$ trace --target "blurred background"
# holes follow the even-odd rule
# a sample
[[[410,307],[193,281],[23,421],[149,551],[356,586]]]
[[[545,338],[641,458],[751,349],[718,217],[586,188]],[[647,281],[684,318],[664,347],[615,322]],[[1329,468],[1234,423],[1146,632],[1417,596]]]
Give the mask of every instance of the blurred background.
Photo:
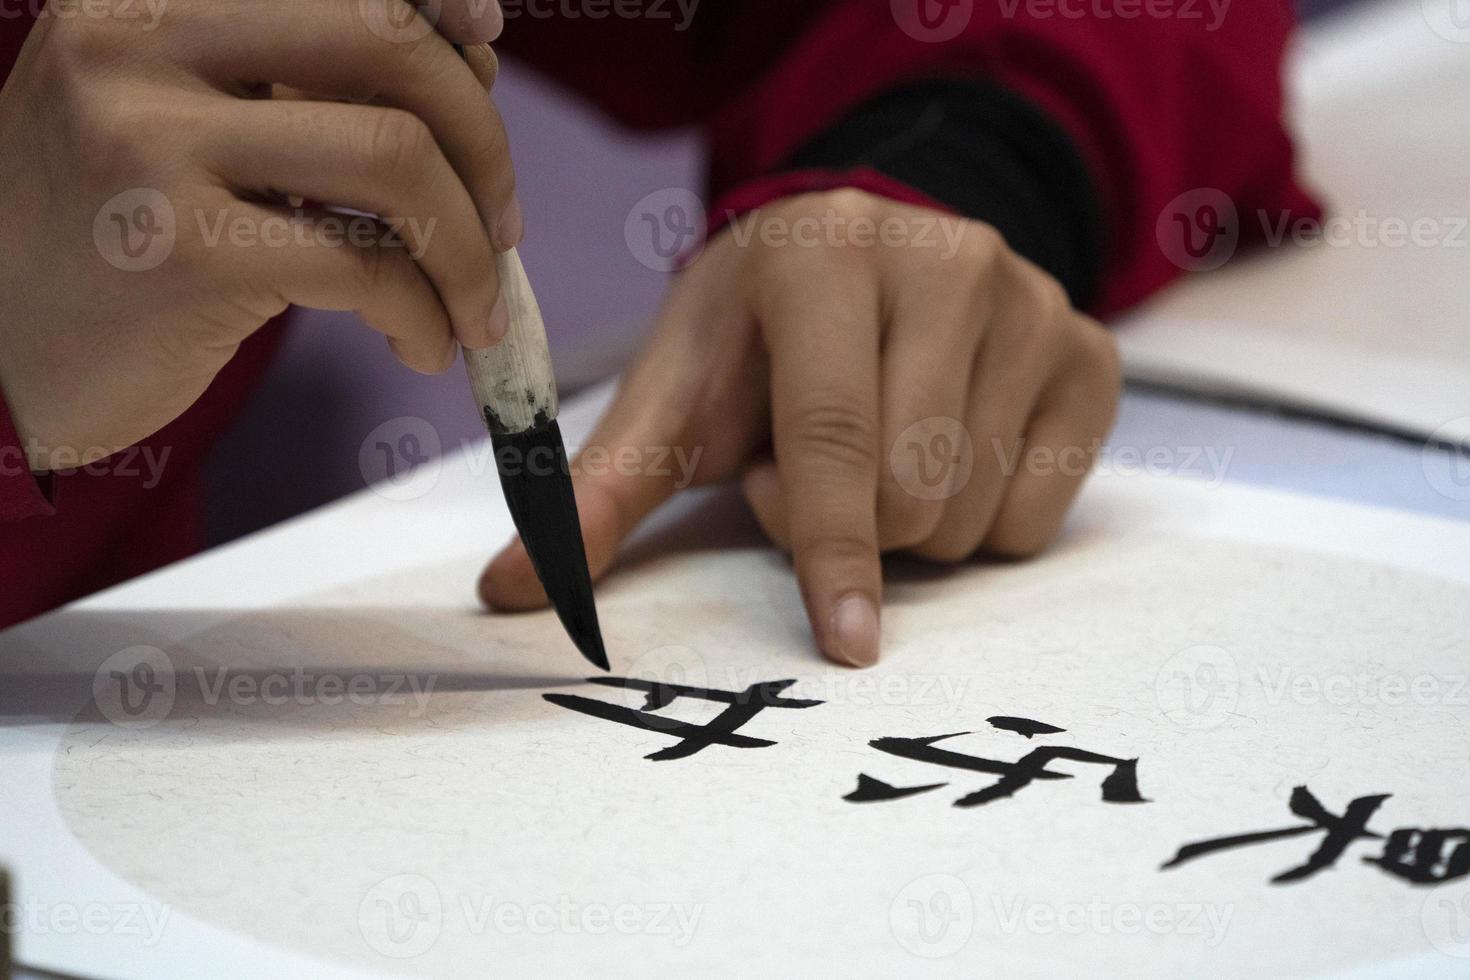
[[[582,103],[512,59],[506,59],[494,95],[509,127],[528,232],[521,252],[543,308],[563,398],[616,373],[634,349],[664,293],[668,275],[637,256],[624,235],[629,215],[649,194],[700,192],[704,164],[697,132],[685,132],[648,139],[619,130]],[[363,488],[403,467],[484,437],[461,365],[433,379],[408,372],[389,355],[382,337],[357,325],[351,315],[297,311],[287,341],[248,410],[217,448],[211,466],[211,543],[221,543]],[[1323,462],[1333,460],[1330,493],[1369,501],[1404,505],[1406,492],[1423,498],[1424,509],[1439,510],[1457,503],[1427,496],[1417,475],[1417,449],[1328,430],[1304,433],[1305,422],[1245,416],[1237,408],[1230,421],[1233,478],[1322,492]],[[1136,442],[1172,439],[1222,422],[1219,407],[1135,389],[1126,400],[1118,428]],[[1342,15],[1342,7],[1368,7],[1386,0],[1299,0],[1298,10],[1308,29]],[[1401,455],[1414,464],[1401,471],[1383,462]]]

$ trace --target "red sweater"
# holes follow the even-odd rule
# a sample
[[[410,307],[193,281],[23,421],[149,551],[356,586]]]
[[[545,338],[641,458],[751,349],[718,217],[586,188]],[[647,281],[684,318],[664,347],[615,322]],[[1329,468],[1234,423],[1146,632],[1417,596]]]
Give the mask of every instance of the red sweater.
[[[962,154],[988,146],[984,112],[969,123],[971,140],[932,187],[916,176],[925,167],[876,165],[854,148],[883,116],[840,124],[859,108],[913,83],[958,83],[997,91],[1046,120],[1070,150],[1035,149],[1033,161],[1070,151],[1080,161],[1102,225],[1085,247],[1096,254],[1098,273],[1084,303],[1102,316],[1136,303],[1181,272],[1155,236],[1158,218],[1179,194],[1204,187],[1225,192],[1242,213],[1316,212],[1293,178],[1291,142],[1281,126],[1281,66],[1292,18],[1280,0],[1238,0],[1217,20],[1208,4],[1184,0],[1164,4],[1044,0],[704,0],[688,20],[675,0],[640,0],[641,17],[567,17],[565,4],[540,5],[557,16],[509,15],[502,47],[582,94],[621,122],[643,130],[697,124],[708,134],[712,191],[723,208],[744,209],[796,190],[851,186],[994,220],[1007,234],[1023,235],[966,195],[988,181],[984,166]],[[192,553],[203,546],[203,467],[209,448],[260,379],[279,340],[280,324],[270,324],[251,339],[190,411],[143,443],[131,467],[120,461],[103,474],[57,473],[39,481],[29,473],[0,391],[0,627]],[[0,20],[0,65],[7,76],[31,23],[25,18]],[[160,478],[139,460],[169,452]],[[1071,198],[1055,198],[1059,214],[1072,208]],[[1261,223],[1242,221],[1243,238]]]

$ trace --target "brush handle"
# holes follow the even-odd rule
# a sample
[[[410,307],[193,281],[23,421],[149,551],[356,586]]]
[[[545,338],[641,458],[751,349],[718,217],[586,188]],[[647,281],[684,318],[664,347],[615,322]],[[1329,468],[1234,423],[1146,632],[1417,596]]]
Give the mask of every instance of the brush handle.
[[[487,428],[494,435],[515,434],[546,425],[557,418],[558,400],[544,325],[537,301],[517,251],[512,248],[496,257],[502,293],[509,308],[509,328],[501,342],[493,347],[480,350],[464,349],[464,358],[471,385]]]

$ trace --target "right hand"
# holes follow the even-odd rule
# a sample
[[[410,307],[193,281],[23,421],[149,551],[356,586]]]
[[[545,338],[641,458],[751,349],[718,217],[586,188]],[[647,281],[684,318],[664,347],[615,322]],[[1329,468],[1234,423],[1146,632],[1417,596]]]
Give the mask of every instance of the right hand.
[[[505,131],[487,95],[496,64],[488,44],[500,31],[503,16],[494,0],[447,0],[436,31],[403,0],[170,0],[166,3],[47,10],[33,27],[0,97],[0,387],[34,471],[84,463],[133,444],[179,416],[196,400],[246,337],[291,304],[360,313],[406,365],[423,372],[443,371],[453,362],[457,343],[477,348],[497,343],[508,322],[492,257],[520,240],[522,225]],[[377,215],[374,220],[287,205],[297,197]],[[468,43],[466,65],[450,42]]]

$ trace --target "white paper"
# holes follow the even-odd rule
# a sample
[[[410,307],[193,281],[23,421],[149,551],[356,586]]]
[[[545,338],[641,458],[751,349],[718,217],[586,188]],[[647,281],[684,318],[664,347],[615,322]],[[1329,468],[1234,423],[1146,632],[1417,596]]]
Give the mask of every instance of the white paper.
[[[1111,476],[1091,482],[1061,545],[1035,562],[936,574],[917,565],[894,568],[887,590],[884,662],[866,673],[829,666],[813,653],[789,568],[764,548],[737,502],[720,494],[695,497],[648,535],[599,598],[615,674],[726,689],[789,678],[811,708],[765,708],[738,733],[776,743],[759,749],[713,745],[683,760],[644,759],[676,739],[582,714],[542,698],[556,692],[637,707],[640,697],[594,684],[550,614],[492,619],[473,608],[470,583],[506,519],[484,501],[486,475],[465,454],[446,460],[421,499],[405,502],[370,493],[2,635],[0,670],[28,674],[6,697],[0,792],[12,829],[0,852],[36,913],[88,912],[103,928],[94,936],[47,921],[20,933],[21,957],[56,968],[124,977],[219,976],[485,975],[486,971],[633,974],[669,967],[720,974],[1111,973],[1462,973],[1470,950],[1470,881],[1415,887],[1366,862],[1385,842],[1355,841],[1333,868],[1293,885],[1268,883],[1317,847],[1319,833],[1211,855],[1161,870],[1183,843],[1301,824],[1287,809],[1292,787],[1305,784],[1333,814],[1357,797],[1388,793],[1369,829],[1466,826],[1470,644],[1470,529],[1459,524],[1184,479]],[[1045,744],[1136,760],[1141,803],[1105,803],[1099,784],[1108,767],[1068,760],[1051,764],[1064,774],[978,808],[952,804],[995,778],[893,757],[868,742],[956,733],[954,750],[1009,763]],[[892,802],[847,803],[861,773],[897,786],[949,785]],[[1022,716],[1066,729],[1031,739],[990,725],[991,716]],[[167,676],[174,688],[128,716],[117,696]],[[719,707],[680,699],[657,714],[702,723]],[[321,678],[368,684],[356,702]],[[565,419],[574,441],[595,405]]]

